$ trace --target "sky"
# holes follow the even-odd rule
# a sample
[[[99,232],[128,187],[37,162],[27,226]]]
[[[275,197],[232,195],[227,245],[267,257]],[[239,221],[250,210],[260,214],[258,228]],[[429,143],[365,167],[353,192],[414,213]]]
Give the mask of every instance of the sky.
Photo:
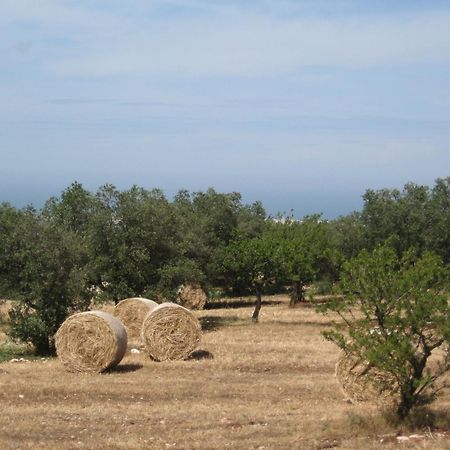
[[[319,212],[329,219],[360,209],[365,189],[400,188],[409,181],[432,186],[436,178],[450,176],[450,1],[388,0],[367,1],[343,0],[48,0],[0,0],[0,200],[20,207],[30,203],[39,206],[77,180],[92,192],[107,182],[126,190],[134,184],[147,188],[162,188],[169,198],[180,189],[199,191],[212,187],[221,192],[240,191],[245,202],[261,201],[270,214],[294,212],[296,217]]]

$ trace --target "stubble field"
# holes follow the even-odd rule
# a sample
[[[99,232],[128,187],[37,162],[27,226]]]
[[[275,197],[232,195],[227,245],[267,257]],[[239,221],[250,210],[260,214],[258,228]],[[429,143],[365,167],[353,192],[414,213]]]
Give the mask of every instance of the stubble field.
[[[394,437],[397,431],[408,437],[414,432],[386,424],[375,409],[367,405],[352,405],[346,401],[334,377],[334,369],[339,351],[334,345],[325,341],[321,334],[332,318],[315,313],[314,308],[305,306],[293,310],[288,308],[286,296],[266,297],[258,324],[251,324],[252,305],[244,301],[232,308],[225,304],[197,313],[205,332],[199,349],[189,361],[157,363],[147,359],[143,353],[128,353],[116,370],[107,373],[92,375],[68,373],[55,358],[23,362],[7,362],[0,364],[0,449],[40,448],[45,449],[105,448],[198,449],[317,449],[334,448],[357,449],[400,448],[404,446]],[[408,448],[444,449],[450,447],[450,438],[431,429],[420,434],[425,437],[407,440]],[[443,417],[450,409],[450,394],[446,392],[432,408]]]

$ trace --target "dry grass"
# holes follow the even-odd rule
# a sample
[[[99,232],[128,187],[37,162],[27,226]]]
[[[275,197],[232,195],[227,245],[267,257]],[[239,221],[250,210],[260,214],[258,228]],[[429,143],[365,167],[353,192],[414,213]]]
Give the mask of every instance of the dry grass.
[[[271,305],[263,305],[259,324],[251,324],[251,306],[234,309],[210,309],[196,313],[205,328],[201,348],[191,360],[159,363],[150,360],[143,354],[128,354],[117,368],[105,374],[75,374],[66,372],[58,361],[53,359],[24,363],[5,363],[0,365],[0,399],[2,407],[0,418],[0,449],[21,448],[64,449],[68,448],[225,449],[323,449],[327,448],[360,449],[399,448],[404,446],[391,443],[380,445],[381,435],[395,431],[366,406],[352,405],[345,401],[334,377],[334,367],[339,353],[337,348],[323,339],[320,333],[326,326],[329,318],[316,314],[312,308],[287,309],[287,298],[276,297]],[[433,435],[426,440],[408,444],[408,448],[447,449],[450,440]],[[433,408],[437,411],[444,411],[450,407],[450,397],[447,393]]]

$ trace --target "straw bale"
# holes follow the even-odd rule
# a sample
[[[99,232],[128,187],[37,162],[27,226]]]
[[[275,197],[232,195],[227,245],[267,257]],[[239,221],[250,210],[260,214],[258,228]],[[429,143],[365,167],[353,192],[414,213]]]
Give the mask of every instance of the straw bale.
[[[129,340],[138,339],[140,338],[141,331],[143,322],[148,313],[159,305],[155,301],[143,298],[129,298],[121,301],[114,307],[113,315],[121,320],[126,329],[128,338]]]
[[[0,299],[0,320],[4,321],[8,321],[9,319],[9,313],[13,305],[13,301],[5,299]]]
[[[144,343],[146,353],[153,359],[158,361],[186,359],[195,349],[199,344],[201,337],[201,327],[199,321],[191,311],[179,305],[172,303],[163,303],[148,314],[144,321],[142,329],[142,339]]]
[[[8,341],[8,337],[4,332],[0,331],[0,344],[4,343]]]
[[[203,309],[207,301],[207,296],[205,292],[199,285],[193,284],[186,284],[179,287],[177,291],[177,295],[176,299],[177,303],[189,309],[194,310],[199,310]]]
[[[62,363],[69,371],[80,372],[101,372],[118,364],[122,359],[127,349],[127,336],[125,328],[119,320],[110,314],[102,311],[89,311],[72,315],[63,323],[56,334],[55,340],[57,355]]]
[[[386,404],[395,402],[398,398],[399,388],[393,376],[382,371],[376,368],[368,362],[346,353],[342,352],[336,365],[335,374],[345,396],[353,403],[369,402]]]

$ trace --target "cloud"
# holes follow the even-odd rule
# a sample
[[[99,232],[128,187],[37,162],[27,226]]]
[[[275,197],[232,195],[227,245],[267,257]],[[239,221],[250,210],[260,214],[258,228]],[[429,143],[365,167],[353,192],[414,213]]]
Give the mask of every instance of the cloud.
[[[287,20],[253,16],[228,18],[224,20],[219,18],[186,21],[152,22],[134,32],[103,41],[99,40],[94,45],[81,49],[78,56],[50,63],[51,69],[61,75],[84,76],[150,75],[155,76],[267,76],[296,73],[306,67],[336,67],[352,69],[450,61],[450,14],[430,15],[402,20],[398,19],[356,20],[305,20],[301,19]]]
[[[306,68],[317,67],[354,69],[413,64],[450,62],[450,11],[384,14],[363,13],[342,15],[330,14],[320,16],[309,1],[295,2],[284,0],[275,5],[272,0],[261,2],[227,2],[195,0],[157,0],[149,2],[131,0],[129,9],[120,7],[114,2],[108,7],[95,2],[68,2],[52,0],[29,1],[23,0],[2,0],[0,7],[0,23],[11,25],[18,24],[39,25],[33,36],[48,52],[41,51],[37,65],[60,76],[104,77],[115,76],[207,77],[236,76],[247,77],[297,74]],[[316,11],[314,16],[306,16],[304,10]],[[188,10],[187,15],[173,13]]]

